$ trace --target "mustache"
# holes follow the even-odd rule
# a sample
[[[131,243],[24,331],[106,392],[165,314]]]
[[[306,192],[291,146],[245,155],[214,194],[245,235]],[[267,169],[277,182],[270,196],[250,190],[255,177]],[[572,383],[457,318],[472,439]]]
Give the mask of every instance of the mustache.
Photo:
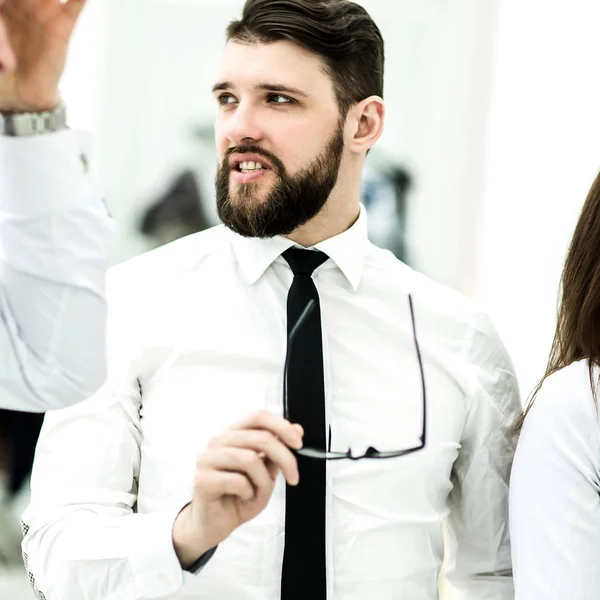
[[[255,154],[266,159],[273,167],[277,173],[285,173],[285,167],[282,161],[274,154],[256,145],[241,145],[228,149],[226,152],[223,161],[224,168],[227,168],[230,156],[234,154]]]

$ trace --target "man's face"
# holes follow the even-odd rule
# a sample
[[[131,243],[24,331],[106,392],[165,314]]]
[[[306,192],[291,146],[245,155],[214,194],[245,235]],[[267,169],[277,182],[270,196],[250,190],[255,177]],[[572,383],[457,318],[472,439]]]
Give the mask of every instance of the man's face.
[[[242,235],[250,237],[269,237],[289,234],[318,214],[326,203],[336,183],[344,149],[344,131],[330,78],[322,71],[320,58],[286,40],[269,44],[242,44],[230,41],[225,50],[221,71],[214,93],[219,106],[215,129],[217,150],[220,164],[216,179],[217,207],[219,216],[225,225]]]

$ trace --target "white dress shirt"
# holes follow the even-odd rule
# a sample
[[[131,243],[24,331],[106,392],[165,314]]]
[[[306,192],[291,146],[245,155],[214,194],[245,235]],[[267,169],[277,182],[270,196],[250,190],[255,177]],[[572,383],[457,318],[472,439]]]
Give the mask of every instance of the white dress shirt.
[[[105,277],[114,225],[97,188],[96,180],[88,174],[85,165],[89,159],[89,138],[66,131],[60,133],[24,138],[0,137],[0,407],[22,411],[41,412],[70,405],[89,397],[103,384],[106,374],[105,334],[106,326]],[[64,180],[65,168],[70,176]]]
[[[516,596],[516,600],[600,600],[600,429],[596,404],[592,395],[587,360],[580,360],[550,376],[545,382],[525,422],[518,445],[511,480],[510,509]]]
[[[282,379],[286,345],[286,297],[294,275],[280,254],[293,244],[285,238],[245,239],[220,226],[144,254],[113,269],[108,278],[109,318],[108,332],[109,380],[89,401],[46,415],[34,465],[31,503],[23,516],[25,536],[23,547],[33,586],[45,600],[137,600],[155,598],[178,600],[279,600],[284,538],[285,485],[281,475],[266,510],[231,534],[198,574],[181,570],[170,536],[176,514],[191,498],[195,462],[210,438],[250,412],[266,409],[282,415]],[[334,461],[327,464],[327,596],[329,600],[437,600],[438,576],[444,555],[443,522],[447,520],[450,579],[462,600],[510,600],[513,592],[507,517],[509,471],[515,443],[508,432],[521,408],[513,368],[488,319],[460,295],[428,280],[368,241],[365,210],[351,230],[315,246],[330,257],[313,275],[321,300],[327,423],[331,426],[331,450],[398,450],[416,445],[422,429],[421,379],[412,334],[407,294],[412,294],[427,389],[427,444],[425,450],[403,457],[385,460]]]

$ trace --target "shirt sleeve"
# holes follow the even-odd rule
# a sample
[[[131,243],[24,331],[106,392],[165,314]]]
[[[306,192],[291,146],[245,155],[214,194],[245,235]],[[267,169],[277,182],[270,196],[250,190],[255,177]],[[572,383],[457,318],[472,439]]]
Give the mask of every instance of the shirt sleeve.
[[[105,339],[106,323],[105,279],[114,227],[98,186],[98,178],[92,173],[91,138],[83,133],[63,132],[27,138],[0,137],[0,407],[33,412],[42,412],[71,405],[93,394],[104,382],[106,375]]]
[[[523,600],[598,600],[600,586],[600,491],[598,467],[600,452],[597,410],[592,397],[586,361],[575,366],[579,376],[573,379],[568,372],[571,367],[550,377],[545,383],[525,421],[518,445],[511,480],[510,509],[512,546],[515,575],[515,599]]]
[[[31,502],[22,516],[24,536],[22,547],[29,578],[39,600],[133,600],[171,597],[193,575],[182,570],[172,543],[173,524],[184,503],[176,499],[157,512],[141,514],[136,511],[142,437],[140,421],[141,395],[138,376],[141,363],[135,348],[141,342],[133,331],[133,316],[129,309],[122,311],[123,302],[110,300],[108,327],[109,374],[107,383],[91,398],[68,408],[47,413],[38,443],[31,481]],[[132,296],[129,300],[131,310],[137,302]]]
[[[447,578],[457,591],[457,600],[512,600],[514,596],[508,521],[508,491],[509,475],[516,444],[516,437],[513,432],[521,407],[518,385],[511,362],[489,319],[479,314],[474,327],[469,352],[469,373],[465,408],[467,416],[458,456],[453,467],[452,476],[453,489],[449,498],[450,512],[447,522]]]

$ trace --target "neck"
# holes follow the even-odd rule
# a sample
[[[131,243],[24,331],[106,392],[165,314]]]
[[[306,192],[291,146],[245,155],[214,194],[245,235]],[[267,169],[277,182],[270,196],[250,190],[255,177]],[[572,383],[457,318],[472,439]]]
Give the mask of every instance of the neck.
[[[307,223],[294,231],[285,237],[306,248],[311,247],[323,241],[336,236],[348,230],[358,219],[360,212],[360,206],[358,201],[350,205],[345,206],[343,210],[335,210],[329,200],[320,213]]]
[[[349,229],[358,219],[360,212],[360,196],[362,169],[362,164],[352,169],[341,169],[338,177],[337,184],[322,210],[311,220],[288,235],[287,238],[304,247],[310,247],[340,234]]]

